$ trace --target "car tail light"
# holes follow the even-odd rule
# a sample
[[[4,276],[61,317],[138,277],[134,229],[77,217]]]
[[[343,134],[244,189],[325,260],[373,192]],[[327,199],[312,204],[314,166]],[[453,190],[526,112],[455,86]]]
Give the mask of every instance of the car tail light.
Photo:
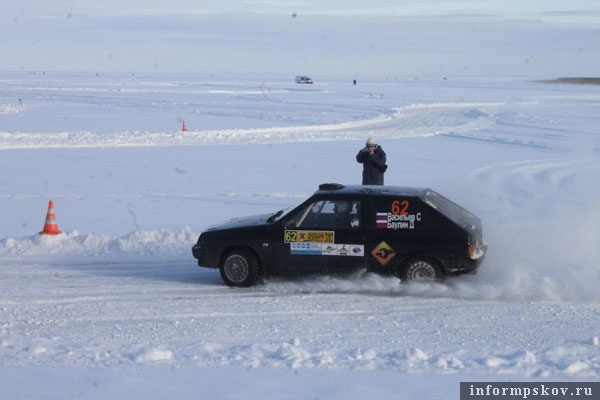
[[[478,259],[484,255],[484,251],[482,249],[479,245],[479,243],[475,243],[470,245],[467,249],[467,257],[474,260]]]
[[[467,253],[466,251],[467,258],[471,259],[475,249],[475,244],[473,244],[467,247]]]

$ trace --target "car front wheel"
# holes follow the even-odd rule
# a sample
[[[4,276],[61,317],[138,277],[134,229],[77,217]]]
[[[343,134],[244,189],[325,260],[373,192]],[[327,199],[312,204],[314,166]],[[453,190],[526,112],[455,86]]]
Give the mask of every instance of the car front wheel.
[[[227,253],[220,264],[220,270],[221,276],[225,283],[230,286],[247,287],[254,285],[258,279],[259,271],[257,257],[249,251],[242,249],[235,249]]]
[[[418,259],[412,259],[405,263],[401,271],[400,277],[403,281],[410,282],[430,282],[438,280],[442,278],[442,275],[439,267],[435,261],[420,258]]]

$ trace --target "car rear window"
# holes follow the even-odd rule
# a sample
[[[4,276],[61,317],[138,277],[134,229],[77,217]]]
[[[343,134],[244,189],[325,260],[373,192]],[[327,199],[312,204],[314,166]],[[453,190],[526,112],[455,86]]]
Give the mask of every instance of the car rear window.
[[[460,226],[474,225],[479,226],[480,222],[477,217],[455,203],[438,193],[432,190],[428,190],[422,195],[421,199],[426,203],[444,215],[455,223]]]

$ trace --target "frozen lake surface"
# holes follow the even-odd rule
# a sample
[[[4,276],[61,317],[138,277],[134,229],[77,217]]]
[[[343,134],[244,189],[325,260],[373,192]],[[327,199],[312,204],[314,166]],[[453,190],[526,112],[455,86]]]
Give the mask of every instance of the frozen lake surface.
[[[201,393],[214,398],[349,398],[349,393],[367,393],[373,398],[422,398],[425,393],[459,399],[458,382],[472,380],[597,381],[600,375],[599,319],[600,237],[600,135],[600,96],[596,86],[540,83],[522,79],[359,76],[324,76],[311,85],[296,85],[289,76],[14,73],[0,73],[0,153],[3,169],[0,185],[0,264],[0,382],[7,392],[29,398],[63,398],[79,392],[86,399],[113,393],[141,394],[148,398]],[[317,277],[298,280],[270,279],[249,290],[234,290],[223,285],[217,271],[198,269],[190,252],[199,232],[212,224],[231,217],[270,212],[299,203],[324,182],[359,183],[361,170],[353,158],[368,136],[375,137],[388,154],[387,185],[430,187],[480,216],[490,251],[478,274],[427,285],[400,285],[396,279],[361,273],[347,278]],[[53,200],[61,236],[40,236],[49,199]],[[54,397],[41,390],[51,386]],[[299,388],[294,395],[283,387]]]

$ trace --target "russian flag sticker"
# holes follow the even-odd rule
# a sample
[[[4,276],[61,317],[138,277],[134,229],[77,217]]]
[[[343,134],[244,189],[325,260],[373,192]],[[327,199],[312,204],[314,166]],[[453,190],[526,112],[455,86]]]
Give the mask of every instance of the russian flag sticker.
[[[387,213],[383,212],[385,213],[378,212],[376,215],[376,227],[379,229],[386,229],[387,227],[388,220],[387,215]]]

